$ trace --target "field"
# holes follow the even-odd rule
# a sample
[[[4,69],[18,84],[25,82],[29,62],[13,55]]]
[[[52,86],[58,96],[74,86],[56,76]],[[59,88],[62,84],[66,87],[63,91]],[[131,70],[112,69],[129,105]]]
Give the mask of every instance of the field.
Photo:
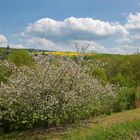
[[[139,139],[140,119],[140,110],[136,108],[136,101],[140,100],[140,54],[126,55],[100,54],[77,52],[79,53],[73,52],[29,52],[28,50],[16,49],[1,49],[0,52],[0,108],[0,129],[1,139],[55,139],[77,140],[104,139],[102,140],[111,139]],[[122,131],[124,135],[120,135]]]
[[[57,55],[62,56],[77,56],[79,54],[76,52],[45,52],[45,54]]]
[[[33,51],[32,54],[37,54],[50,55],[63,56],[68,57],[77,56],[81,54],[78,52],[56,52],[58,51],[54,52],[44,51],[41,52]],[[92,55],[96,55],[96,53],[86,53],[86,55],[91,56]]]

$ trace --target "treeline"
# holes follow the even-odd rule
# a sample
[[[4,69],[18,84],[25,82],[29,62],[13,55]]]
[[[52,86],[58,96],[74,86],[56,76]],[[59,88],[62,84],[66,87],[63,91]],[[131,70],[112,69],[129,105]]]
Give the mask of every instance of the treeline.
[[[98,54],[96,55],[89,55],[84,57],[84,65],[88,65],[90,68],[90,73],[100,79],[104,82],[108,82],[112,84],[118,85],[121,87],[123,87],[132,88],[136,90],[138,98],[140,97],[140,89],[139,91],[140,83],[140,54],[126,55],[121,55],[103,54]]]

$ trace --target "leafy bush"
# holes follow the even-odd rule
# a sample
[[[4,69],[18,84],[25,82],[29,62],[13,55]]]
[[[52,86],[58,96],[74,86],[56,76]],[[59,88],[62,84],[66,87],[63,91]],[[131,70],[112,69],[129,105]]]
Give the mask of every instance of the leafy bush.
[[[3,55],[4,49],[2,48],[0,48],[0,56]]]
[[[9,70],[6,66],[2,65],[0,67],[0,84],[2,82],[6,82],[8,77],[10,77],[11,73],[10,68]]]
[[[61,124],[65,124],[75,122],[93,115],[98,115],[104,113],[108,114],[113,111],[113,103],[117,100],[117,96],[116,87],[112,87],[111,85],[103,85],[96,79],[92,77],[87,74],[87,68],[77,64],[75,62],[68,59],[56,59],[54,64],[49,60],[53,58],[43,57],[36,58],[37,66],[33,68],[25,67],[17,67],[12,64],[12,74],[6,84],[2,83],[0,87],[0,111],[1,109],[0,118],[1,126],[4,132],[9,131],[30,128],[37,126],[49,127]]]
[[[127,78],[126,74],[127,68],[125,67],[131,67],[130,62],[125,66],[120,59],[123,57],[118,56],[112,57],[111,55],[107,58],[108,62],[104,62],[104,58],[107,56],[99,57],[100,60],[81,61],[76,58],[71,59],[67,57],[57,57],[49,55],[45,56],[39,55],[35,57],[36,65],[33,67],[26,67],[31,65],[35,62],[28,53],[24,50],[20,50],[11,52],[7,59],[11,62],[16,64],[17,66],[13,64],[3,61],[0,66],[5,66],[8,70],[13,71],[6,83],[1,82],[0,89],[0,120],[3,131],[9,131],[30,128],[37,126],[49,127],[57,125],[71,123],[76,122],[82,119],[102,114],[109,114],[114,111],[121,111],[127,109],[131,109],[135,108],[135,91],[131,88],[122,88],[118,94],[118,87],[107,83],[103,84],[100,79],[104,81],[108,78],[107,75],[110,77],[109,82],[113,83],[112,78],[115,84],[119,83],[122,87],[126,85],[130,86],[130,80],[134,78],[131,71],[128,71],[129,75]],[[111,68],[110,58],[114,59],[115,64],[112,65],[113,68]],[[138,69],[134,68],[135,73],[139,71]],[[18,66],[24,66],[22,67],[16,67]],[[116,57],[121,57],[119,59]],[[138,80],[138,78],[134,80]]]
[[[136,88],[136,100],[140,100],[140,86]]]
[[[95,55],[85,56],[85,63],[89,66],[96,64],[96,67],[98,67],[102,69],[104,69],[104,71],[108,81],[109,82],[113,84],[118,84],[123,87],[123,86],[128,87],[136,87],[140,85],[140,54],[134,55],[114,55],[102,54],[99,54]]]
[[[136,92],[134,88],[131,88],[123,87],[120,91],[118,95],[118,100],[116,100],[116,103],[114,107],[115,110],[114,111],[118,112],[116,111],[128,110],[133,109],[137,106],[135,104],[136,96]]]
[[[107,77],[104,69],[102,68],[97,67],[93,67],[90,71],[91,71],[91,74],[97,78],[98,78],[104,81],[107,81]]]
[[[9,63],[9,62],[5,60],[1,60],[3,61],[0,61],[0,86],[2,82],[3,83],[6,83],[10,77],[12,73],[13,68],[14,70],[14,65]]]
[[[7,57],[7,60],[12,63],[13,63],[17,66],[24,66],[22,65],[28,66],[32,66],[34,63],[33,59],[30,55],[27,50],[20,49],[16,49],[16,50],[11,51]]]

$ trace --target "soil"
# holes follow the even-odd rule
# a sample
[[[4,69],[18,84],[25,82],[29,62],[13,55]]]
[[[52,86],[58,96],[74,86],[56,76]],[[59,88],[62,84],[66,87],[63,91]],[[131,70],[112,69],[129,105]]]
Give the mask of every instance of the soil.
[[[138,100],[136,100],[136,107],[139,108],[140,108],[140,99]]]

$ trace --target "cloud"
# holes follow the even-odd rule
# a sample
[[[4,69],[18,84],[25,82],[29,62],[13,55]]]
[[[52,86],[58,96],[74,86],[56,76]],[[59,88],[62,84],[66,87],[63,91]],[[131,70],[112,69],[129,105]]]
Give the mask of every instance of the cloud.
[[[39,49],[47,50],[56,51],[76,51],[75,43],[78,43],[79,47],[89,45],[89,47],[87,51],[100,52],[104,52],[106,51],[107,53],[107,49],[101,45],[100,45],[97,43],[93,41],[77,40],[69,40],[68,42],[68,40],[61,42],[56,42],[50,41],[44,38],[31,38],[33,39],[29,39],[27,42],[27,46],[34,46],[34,48]]]
[[[5,36],[1,34],[0,35],[0,47],[5,47],[8,41],[7,40]]]
[[[124,27],[117,23],[111,23],[93,19],[94,18],[77,18],[71,17],[61,21],[56,21],[52,19],[47,18],[41,19],[35,22],[35,23],[30,24],[26,27],[26,31],[21,34],[25,36],[27,35],[31,36],[44,38],[55,41],[71,40],[75,39],[82,40],[95,40],[108,38],[114,36],[116,37],[121,35],[122,36],[128,35],[128,33],[126,29]]]
[[[29,48],[32,48],[55,51],[76,51],[75,47],[74,46],[74,42],[76,42],[80,45],[83,46],[83,44],[89,44],[90,46],[88,50],[88,51],[92,51],[102,53],[114,53],[118,54],[129,53],[134,53],[137,48],[140,49],[139,43],[140,35],[140,13],[136,13],[134,14],[130,13],[127,17],[126,16],[127,20],[125,24],[120,24],[116,22],[113,23],[105,21],[95,19],[91,18],[78,18],[72,17],[65,19],[61,21],[57,21],[49,18],[45,18],[38,20],[34,23],[30,23],[21,34],[26,46]]]
[[[51,50],[55,51],[75,51],[74,43],[75,41],[79,44],[83,44],[88,43],[90,46],[88,50],[90,51],[101,52],[109,52],[110,50],[98,42],[100,40],[106,40],[114,38],[116,39],[121,37],[125,37],[129,35],[129,33],[125,27],[124,27],[118,23],[111,23],[99,20],[96,20],[92,18],[77,18],[71,17],[61,21],[56,21],[52,19],[46,18],[41,19],[27,26],[26,29],[22,34],[22,36],[26,37],[26,43],[28,47],[33,46],[34,48]]]
[[[126,37],[122,38],[121,38],[117,40],[116,39],[116,43],[121,44],[127,43],[128,44],[132,43],[134,41],[129,37],[124,38]]]
[[[80,40],[75,40],[71,41],[71,46],[72,44],[76,51],[76,49],[74,45],[76,42],[78,45],[80,49],[80,47],[84,47],[88,46],[88,47],[87,51],[92,52],[96,52],[101,53],[109,51],[105,48],[105,47],[100,44],[99,44],[94,41],[90,41]]]
[[[131,45],[119,45],[121,46],[117,45],[119,46],[112,48],[110,48],[110,53],[117,54],[129,54],[136,53],[136,50],[139,49],[140,49],[140,46],[139,48],[135,46]]]
[[[25,48],[22,44],[10,44],[10,46],[9,44],[10,48],[22,49]]]
[[[49,50],[53,51],[60,50],[62,51],[64,48],[63,49],[59,46],[61,45],[56,44],[53,42],[44,38],[34,38],[27,40],[26,44],[28,45],[26,46],[30,46],[28,47],[33,46],[35,47],[33,48],[45,50]]]
[[[8,43],[8,41],[6,37],[4,35],[0,34],[0,47],[7,47]],[[10,48],[23,48],[25,47],[21,44],[10,44],[12,43],[9,44]]]
[[[127,18],[128,21],[126,25],[125,26],[126,29],[133,30],[140,30],[140,13],[138,13],[134,14],[130,13]]]
[[[140,42],[140,33],[139,35],[137,34],[135,35],[134,35],[131,37],[135,40],[139,40]]]
[[[124,26],[129,33],[129,35],[116,40],[117,46],[113,48],[112,49],[113,52],[128,53],[128,54],[136,52],[137,49],[140,49],[140,12],[139,14],[138,12],[134,14],[130,13],[129,14],[127,17],[127,22],[128,23],[124,24]]]

